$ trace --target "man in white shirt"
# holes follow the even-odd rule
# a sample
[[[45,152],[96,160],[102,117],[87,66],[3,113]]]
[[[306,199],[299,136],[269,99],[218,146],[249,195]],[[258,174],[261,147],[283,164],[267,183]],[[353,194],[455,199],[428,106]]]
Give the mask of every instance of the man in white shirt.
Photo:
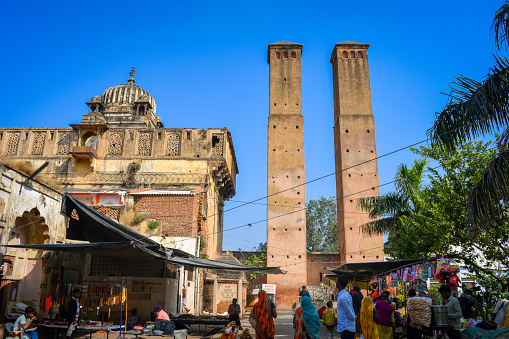
[[[35,314],[35,310],[33,307],[29,306],[25,309],[25,314],[20,316],[18,318],[14,324],[13,330],[16,332],[24,332],[26,336],[27,336],[32,339],[38,339],[38,335],[36,331],[26,331],[32,323],[36,318]]]
[[[337,299],[337,314],[338,320],[337,331],[341,333],[341,339],[354,339],[355,337],[356,326],[355,325],[355,315],[351,295],[345,289],[348,284],[348,279],[344,276],[338,276],[336,286],[339,291]]]

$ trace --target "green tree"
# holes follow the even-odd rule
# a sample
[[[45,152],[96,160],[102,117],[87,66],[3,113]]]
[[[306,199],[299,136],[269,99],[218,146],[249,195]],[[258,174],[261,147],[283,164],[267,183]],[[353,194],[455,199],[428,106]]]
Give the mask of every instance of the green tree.
[[[399,218],[399,226],[393,233],[389,234],[389,247],[385,249],[387,254],[395,259],[404,259],[426,257],[447,253],[455,256],[463,260],[473,274],[489,276],[496,280],[504,290],[508,287],[507,281],[500,277],[499,269],[509,266],[509,223],[502,221],[492,222],[489,231],[472,234],[469,230],[465,210],[470,193],[482,176],[487,165],[498,156],[500,150],[491,147],[494,143],[474,142],[469,142],[452,150],[444,150],[436,146],[412,149],[418,156],[433,160],[440,164],[439,168],[428,168],[426,177],[428,184],[420,189],[419,209],[410,216],[404,215]]]
[[[306,230],[307,250],[311,252],[335,252],[339,251],[337,220],[337,205],[335,197],[326,198],[322,196],[317,200],[311,200],[307,203],[306,210]]]
[[[424,170],[427,163],[425,159],[414,160],[413,166],[409,169],[404,163],[398,166],[394,181],[395,191],[382,196],[360,198],[358,201],[358,207],[364,211],[369,212],[369,217],[375,220],[363,225],[363,231],[372,234],[381,234],[385,233],[394,234],[403,226],[403,217],[412,219],[415,214],[419,212],[421,204],[423,186],[422,182]]]
[[[442,112],[438,113],[433,126],[428,132],[434,144],[446,150],[452,150],[467,141],[482,136],[491,135],[500,129],[504,130],[498,143],[500,151],[485,168],[482,176],[471,190],[465,207],[467,211],[468,225],[471,231],[480,233],[489,231],[494,223],[501,222],[501,217],[506,217],[507,202],[509,197],[509,152],[508,148],[509,140],[509,60],[504,56],[495,56],[495,65],[488,71],[488,75],[482,82],[463,76],[456,77],[448,102]],[[497,11],[491,28],[499,51],[509,46],[509,1],[505,1],[502,7]]]

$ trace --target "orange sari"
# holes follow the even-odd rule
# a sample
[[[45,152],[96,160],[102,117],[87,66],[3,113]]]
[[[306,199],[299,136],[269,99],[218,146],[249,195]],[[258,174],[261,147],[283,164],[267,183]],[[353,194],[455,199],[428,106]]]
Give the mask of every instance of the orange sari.
[[[249,320],[255,330],[257,339],[274,339],[275,333],[274,322],[272,316],[272,312],[270,300],[265,291],[261,290],[258,294],[258,302],[254,306],[250,316]]]

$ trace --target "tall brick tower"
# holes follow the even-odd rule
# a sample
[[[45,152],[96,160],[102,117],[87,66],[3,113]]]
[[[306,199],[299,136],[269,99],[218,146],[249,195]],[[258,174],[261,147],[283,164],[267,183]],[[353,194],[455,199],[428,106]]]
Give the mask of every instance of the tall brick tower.
[[[269,284],[277,284],[277,302],[282,308],[291,307],[294,302],[298,300],[298,288],[306,283],[307,279],[306,254],[306,236],[305,189],[304,185],[287,191],[285,190],[305,183],[304,146],[304,134],[302,108],[302,93],[301,58],[303,45],[284,41],[268,45],[268,62],[270,66],[270,102],[268,124],[268,135],[267,192],[269,197],[267,201],[267,262],[269,266],[280,266],[289,273],[282,275],[269,275],[267,279]]]
[[[335,158],[337,172],[336,179],[338,218],[339,248],[341,262],[345,263],[352,262],[383,261],[383,236],[369,236],[362,233],[362,225],[370,221],[368,214],[357,209],[357,199],[361,197],[379,196],[379,186],[377,160],[371,161],[356,167],[349,168],[377,157],[374,119],[372,108],[368,59],[368,44],[348,41],[336,44],[331,57],[333,72],[334,114]]]

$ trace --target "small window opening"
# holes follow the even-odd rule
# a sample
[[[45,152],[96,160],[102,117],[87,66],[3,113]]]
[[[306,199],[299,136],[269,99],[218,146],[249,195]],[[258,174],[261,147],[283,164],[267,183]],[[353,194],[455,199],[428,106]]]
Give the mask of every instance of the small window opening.
[[[276,103],[272,104],[275,106],[276,106]]]
[[[345,133],[349,133],[349,130],[347,129],[346,128]]]
[[[287,255],[287,258],[289,258],[289,255]]]
[[[322,272],[319,273],[320,281],[322,281],[323,277],[323,276]]]
[[[217,146],[216,145],[220,142],[220,140],[218,136],[212,136],[212,146],[213,148]]]
[[[346,149],[346,152],[349,152],[349,149]]]
[[[363,52],[362,51],[358,51],[357,53],[357,57],[359,58],[363,58]]]
[[[299,228],[299,231],[301,231],[301,228]]]
[[[350,230],[353,230],[352,226],[351,228],[350,226]]]
[[[0,142],[2,139],[3,135],[4,134],[0,132]]]
[[[297,256],[300,258],[301,258],[301,255]]]
[[[299,206],[301,203],[302,202],[298,202]]]
[[[286,229],[285,227],[285,231],[289,231]]]
[[[379,259],[379,256],[376,256],[376,259]]]
[[[352,258],[353,258],[353,256],[349,256]]]
[[[301,192],[297,192],[298,196],[300,193]]]
[[[161,132],[158,132],[157,137],[158,140],[160,140],[162,135]]]
[[[187,140],[191,140],[191,131],[187,131],[186,134],[186,136]]]
[[[299,126],[297,124],[296,129],[299,129]]]
[[[275,231],[275,228],[273,228],[273,231]]]
[[[294,51],[292,52],[291,53],[291,58],[296,58],[296,52]]]
[[[365,256],[363,256],[363,259],[365,259]]]
[[[274,258],[273,254],[271,257]]]
[[[374,153],[374,151],[372,150],[369,152]]]
[[[370,130],[367,130],[367,133],[370,133]]]
[[[277,58],[275,59],[280,59],[281,57],[281,53],[280,52],[276,52],[275,57]]]
[[[49,140],[53,140],[54,134],[54,132],[50,132]]]
[[[284,79],[285,83],[287,80],[285,77]]]
[[[300,179],[300,176],[297,176],[298,179]]]
[[[348,58],[348,52],[347,51],[343,51],[342,53],[342,57],[344,58]]]
[[[351,174],[348,174],[349,177],[351,177]]]
[[[273,125],[273,128],[276,128],[276,125]]]
[[[350,203],[354,202],[352,201],[354,200],[350,200]]]
[[[355,53],[356,52],[352,51],[350,53],[350,58],[355,58]]]
[[[288,58],[288,53],[286,50],[283,54],[283,58],[286,59]]]
[[[276,150],[277,149],[273,149],[274,153]]]

